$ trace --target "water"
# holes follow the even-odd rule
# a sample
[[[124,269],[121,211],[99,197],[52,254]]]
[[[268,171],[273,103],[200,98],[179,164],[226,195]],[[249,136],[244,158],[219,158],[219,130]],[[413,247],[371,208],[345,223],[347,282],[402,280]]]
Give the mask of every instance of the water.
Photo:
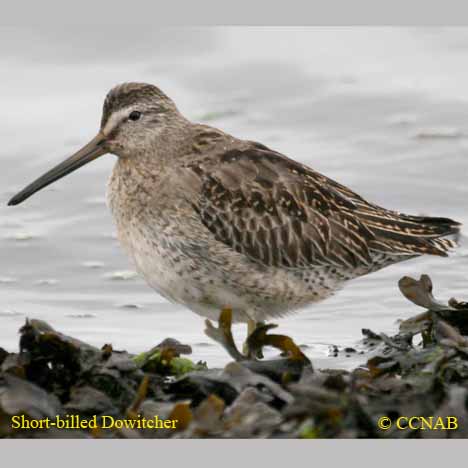
[[[53,30],[0,29],[2,83],[0,98],[2,102],[0,196],[0,346],[12,351],[17,349],[17,331],[27,317],[43,318],[61,331],[98,346],[106,343],[135,352],[144,351],[169,335],[193,346],[193,358],[205,360],[212,366],[228,362],[226,352],[203,335],[203,319],[178,306],[165,302],[136,276],[117,242],[111,217],[105,205],[105,184],[115,157],[104,157],[41,192],[19,207],[5,207],[6,201],[27,183],[88,141],[97,132],[103,97],[109,88],[119,82],[133,80],[155,83],[168,93],[187,117],[216,126],[241,137],[259,141],[315,168],[381,205],[409,213],[452,217],[466,224],[468,127],[468,29],[386,29],[382,28],[304,29],[213,28],[209,29],[166,29],[153,31]],[[361,327],[392,333],[398,320],[419,312],[398,293],[397,282],[401,276],[428,273],[433,278],[436,296],[446,299],[453,295],[465,300],[468,296],[466,248],[462,247],[452,259],[428,257],[397,265],[351,283],[334,298],[279,321],[281,332],[291,334],[318,366],[350,366],[352,359],[327,357],[330,344],[353,346],[360,337]],[[236,335],[240,341],[246,330],[238,325]]]

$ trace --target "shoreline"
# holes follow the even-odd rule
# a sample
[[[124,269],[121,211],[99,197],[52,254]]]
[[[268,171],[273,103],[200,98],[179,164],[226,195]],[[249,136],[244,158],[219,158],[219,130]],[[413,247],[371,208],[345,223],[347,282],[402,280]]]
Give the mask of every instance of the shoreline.
[[[465,402],[468,395],[468,304],[451,299],[446,305],[433,298],[430,278],[424,275],[419,280],[403,277],[399,284],[401,292],[412,302],[424,308],[425,312],[400,323],[399,330],[392,336],[366,329],[358,346],[359,351],[337,347],[336,354],[362,352],[363,365],[350,370],[317,369],[290,337],[272,333],[272,326],[259,327],[250,338],[247,356],[232,348],[229,314],[221,315],[218,327],[212,324],[207,327],[209,336],[226,348],[235,359],[222,368],[210,368],[203,362],[194,362],[188,358],[191,348],[170,337],[146,352],[134,355],[105,343],[100,349],[61,333],[41,320],[28,320],[20,330],[19,353],[10,353],[0,348],[0,438],[344,438],[468,438],[468,414]],[[256,353],[266,345],[278,348],[282,353],[273,359],[255,359]]]

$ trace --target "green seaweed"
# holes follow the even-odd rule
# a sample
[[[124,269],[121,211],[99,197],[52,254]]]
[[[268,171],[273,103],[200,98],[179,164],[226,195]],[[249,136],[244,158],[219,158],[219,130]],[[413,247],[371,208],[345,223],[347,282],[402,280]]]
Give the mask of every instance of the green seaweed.
[[[195,371],[206,370],[207,368],[206,363],[200,362],[196,363],[186,357],[174,356],[166,350],[162,349],[157,349],[159,350],[141,353],[133,357],[133,362],[145,372],[152,372],[165,375],[181,376],[189,372]]]

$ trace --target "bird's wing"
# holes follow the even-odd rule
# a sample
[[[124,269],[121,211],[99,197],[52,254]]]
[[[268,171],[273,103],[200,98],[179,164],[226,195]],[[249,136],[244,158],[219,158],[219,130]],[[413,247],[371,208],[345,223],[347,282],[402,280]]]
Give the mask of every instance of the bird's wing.
[[[223,150],[208,160],[198,159],[190,165],[190,169],[200,180],[200,195],[193,205],[205,226],[211,231],[217,240],[265,265],[292,268],[307,268],[313,265],[330,265],[352,267],[371,264],[372,260],[369,251],[369,241],[374,238],[373,234],[354,214],[356,203],[364,199],[351,191],[309,168],[257,143],[248,142],[240,149]]]

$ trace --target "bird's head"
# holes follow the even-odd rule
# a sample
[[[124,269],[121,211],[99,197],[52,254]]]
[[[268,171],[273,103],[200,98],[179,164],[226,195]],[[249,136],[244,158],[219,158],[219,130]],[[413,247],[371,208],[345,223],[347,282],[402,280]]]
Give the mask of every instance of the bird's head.
[[[149,84],[139,83],[125,83],[115,87],[108,93],[104,102],[100,132],[106,141],[102,144],[112,153],[120,157],[133,157],[146,150],[157,143],[161,136],[166,131],[177,125],[181,117],[173,101],[168,97],[157,87]]]
[[[97,135],[86,145],[70,157],[47,172],[18,193],[9,201],[7,205],[15,205],[22,202],[38,191],[99,157],[108,153],[112,153],[121,158],[129,158],[136,157],[158,146],[158,142],[173,129],[180,125],[185,120],[178,111],[173,101],[155,86],[143,83],[125,83],[115,87],[107,94],[104,103],[100,129]]]

